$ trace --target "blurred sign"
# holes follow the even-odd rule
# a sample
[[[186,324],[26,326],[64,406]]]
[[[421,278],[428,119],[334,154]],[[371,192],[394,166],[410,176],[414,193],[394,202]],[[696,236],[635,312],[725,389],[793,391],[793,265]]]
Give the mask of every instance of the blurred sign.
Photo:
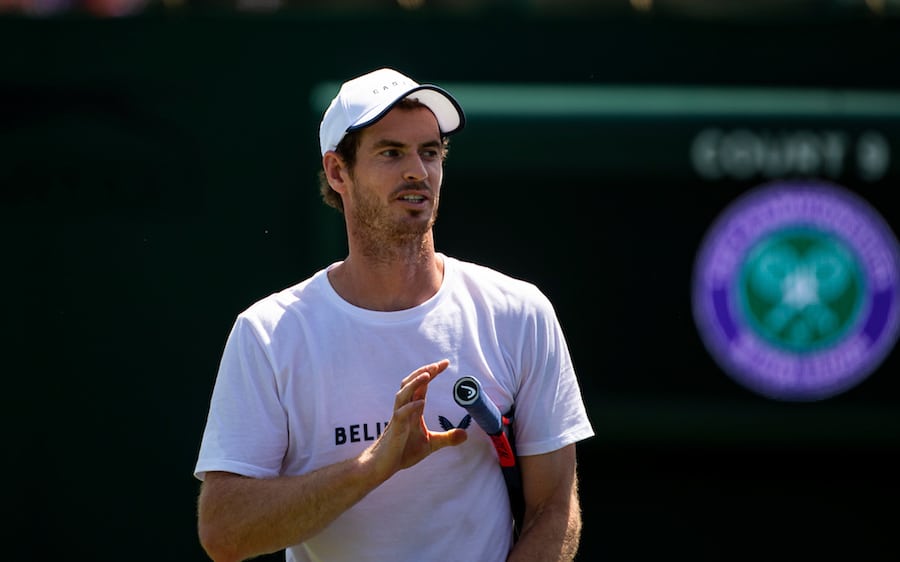
[[[697,175],[708,180],[726,179],[745,180],[758,176],[771,179],[789,176],[813,176],[834,179],[840,178],[849,166],[859,180],[870,182],[880,180],[890,167],[890,146],[884,134],[875,130],[866,130],[856,135],[841,129],[818,130],[809,128],[780,130],[743,128],[727,129],[713,127],[702,130],[695,138],[691,147],[691,160]]]

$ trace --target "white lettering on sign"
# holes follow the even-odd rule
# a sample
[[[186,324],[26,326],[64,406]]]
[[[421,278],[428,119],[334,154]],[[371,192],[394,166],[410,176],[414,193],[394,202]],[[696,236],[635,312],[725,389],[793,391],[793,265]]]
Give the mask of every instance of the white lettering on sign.
[[[885,175],[890,165],[890,145],[881,133],[869,129],[854,139],[846,132],[833,130],[819,131],[809,130],[761,131],[742,128],[731,130],[708,128],[697,134],[691,145],[690,154],[693,167],[697,174],[707,180],[728,179],[747,180],[759,176],[770,179],[797,175],[836,178],[842,175],[849,163],[863,181],[877,181]]]

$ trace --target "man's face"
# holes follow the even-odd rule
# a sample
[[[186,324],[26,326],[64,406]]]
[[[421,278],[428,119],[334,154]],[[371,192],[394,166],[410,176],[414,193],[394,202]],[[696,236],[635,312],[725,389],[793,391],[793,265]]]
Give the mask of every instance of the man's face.
[[[441,137],[436,119],[426,107],[411,109],[395,108],[375,124],[362,131],[355,165],[351,174],[347,195],[344,199],[345,213],[353,234],[380,243],[387,243],[419,238],[430,230],[436,218],[443,170]]]

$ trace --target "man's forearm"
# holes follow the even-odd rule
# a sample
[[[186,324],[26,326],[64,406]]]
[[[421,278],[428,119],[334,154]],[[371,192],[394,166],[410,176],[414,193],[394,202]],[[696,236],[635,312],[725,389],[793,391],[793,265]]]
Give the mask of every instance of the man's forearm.
[[[527,514],[524,528],[509,557],[507,562],[571,562],[577,554],[580,542],[582,522],[577,490],[573,490],[572,498],[568,505],[554,504],[546,506],[534,514]]]
[[[202,487],[198,507],[199,532],[202,545],[210,557],[217,562],[235,562],[282,549],[312,537],[369,493],[383,481],[372,469],[370,458],[365,454],[360,457],[343,461],[304,475],[262,479],[248,478],[230,474],[214,473],[208,475]]]

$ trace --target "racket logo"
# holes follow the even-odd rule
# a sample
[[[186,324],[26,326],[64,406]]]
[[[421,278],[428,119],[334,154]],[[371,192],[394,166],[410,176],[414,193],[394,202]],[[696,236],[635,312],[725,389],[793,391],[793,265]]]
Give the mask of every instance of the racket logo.
[[[458,384],[456,390],[458,398],[464,402],[468,402],[474,400],[478,394],[478,389],[476,385],[468,381]]]

